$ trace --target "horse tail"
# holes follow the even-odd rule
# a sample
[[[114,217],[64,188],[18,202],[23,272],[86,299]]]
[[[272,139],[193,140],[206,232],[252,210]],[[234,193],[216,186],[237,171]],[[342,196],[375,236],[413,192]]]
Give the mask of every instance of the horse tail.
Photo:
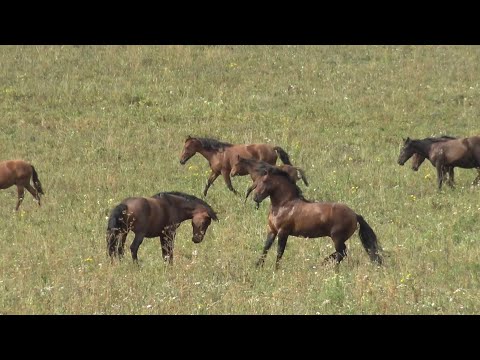
[[[306,186],[309,186],[305,173],[301,168],[297,168],[298,173],[299,173],[301,178]]]
[[[38,193],[44,195],[44,192],[41,183],[39,179],[38,174],[35,169],[33,165],[31,165],[32,170],[32,174],[33,182],[34,186]]]
[[[281,147],[277,146],[276,145],[273,149],[277,152],[280,158],[283,163],[288,165],[292,165],[290,161],[289,156]]]
[[[360,214],[356,214],[358,222],[360,226],[359,235],[363,246],[367,252],[372,262],[376,262],[381,265],[382,263],[382,259],[378,252],[382,250],[379,244],[378,245],[377,237],[373,230]]]
[[[121,203],[115,207],[112,211],[108,220],[107,230],[106,234],[107,248],[108,254],[111,256],[118,254],[118,236],[121,231],[125,229],[125,225],[122,221],[123,219],[123,215],[128,208],[125,204]]]

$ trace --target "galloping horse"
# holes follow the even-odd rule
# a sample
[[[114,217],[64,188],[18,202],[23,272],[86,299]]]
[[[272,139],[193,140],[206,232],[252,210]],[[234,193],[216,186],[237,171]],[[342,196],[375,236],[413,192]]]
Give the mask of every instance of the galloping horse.
[[[24,190],[27,189],[38,202],[38,205],[41,206],[40,198],[40,194],[44,194],[40,180],[34,166],[23,160],[8,160],[6,161],[0,162],[0,189],[5,189],[15,185],[17,186],[18,201],[15,210],[17,211],[24,198]],[[31,178],[33,178],[33,187],[30,183]]]
[[[188,160],[198,152],[208,160],[211,169],[211,173],[207,181],[203,194],[206,196],[209,188],[221,173],[229,190],[237,194],[231,183],[230,172],[239,155],[245,158],[253,158],[264,161],[273,165],[277,162],[278,155],[284,164],[291,165],[288,154],[280,147],[267,144],[253,144],[245,145],[241,144],[237,145],[218,141],[214,139],[204,138],[197,138],[188,136],[185,142],[183,150],[180,157],[180,164],[184,165]],[[245,172],[237,175],[246,175],[249,173]]]
[[[135,237],[130,247],[132,258],[134,262],[138,261],[137,252],[144,238],[160,237],[163,258],[171,264],[173,263],[174,238],[178,227],[185,220],[192,219],[193,235],[192,241],[199,244],[203,239],[211,220],[218,220],[216,213],[206,202],[193,196],[179,192],[161,192],[149,198],[141,197],[132,197],[124,199],[120,204],[113,209],[108,221],[106,241],[108,254],[112,257],[117,256],[122,257],[124,253],[124,246],[128,232],[131,230],[135,233]]]
[[[450,168],[458,167],[465,168],[476,168],[480,167],[480,136],[474,136],[470,137],[454,139],[446,141],[442,139],[429,138],[421,140],[413,140],[409,138],[405,139],[397,162],[402,166],[415,152],[430,160],[437,170],[437,177],[438,187],[440,190],[444,179],[446,171]]]
[[[262,266],[267,254],[275,239],[278,235],[278,243],[276,265],[277,269],[286,246],[287,240],[289,235],[310,238],[329,236],[332,240],[336,251],[324,260],[334,259],[338,264],[346,255],[346,247],[345,243],[357,229],[357,222],[360,226],[359,233],[361,241],[371,260],[379,264],[383,262],[379,254],[380,248],[376,235],[363,217],[344,204],[327,202],[311,202],[305,199],[297,185],[291,181],[287,173],[275,168],[267,168],[263,176],[259,177],[254,183],[254,201],[259,203],[267,197],[271,198],[271,206],[268,217],[269,230],[262,254],[256,266]]]

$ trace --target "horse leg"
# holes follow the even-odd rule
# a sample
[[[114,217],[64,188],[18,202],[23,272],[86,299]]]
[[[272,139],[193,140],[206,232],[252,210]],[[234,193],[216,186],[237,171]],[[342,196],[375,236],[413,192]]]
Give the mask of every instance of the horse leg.
[[[31,193],[35,200],[36,199],[37,201],[39,206],[41,206],[40,201],[40,196],[38,192],[34,187],[29,184],[28,183],[25,187],[29,193]]]
[[[206,196],[209,188],[220,174],[212,171],[207,181],[207,183],[204,189],[204,193],[203,191],[204,196]]]
[[[16,209],[14,210],[18,211],[19,207],[22,202],[24,198],[24,187],[21,185],[17,185],[17,193],[18,199],[16,207]]]
[[[266,239],[261,257],[259,259],[256,264],[257,267],[262,266],[263,266],[266,256],[268,251],[272,245],[275,239],[277,234],[273,232],[269,232],[267,235],[267,239]]]
[[[127,232],[121,232],[121,233],[117,235],[119,240],[118,245],[117,243],[118,249],[118,255],[119,257],[123,257],[124,255],[124,247],[126,240],[127,236]]]
[[[449,186],[453,188],[454,186],[454,167],[452,166],[448,168],[449,180]]]
[[[332,260],[334,260],[337,264],[341,262],[346,255],[346,247],[345,243],[349,236],[348,236],[343,232],[332,233],[331,238],[332,240],[336,251],[324,259],[324,264]]]
[[[164,261],[168,261],[170,265],[173,265],[173,257],[174,241],[176,233],[176,230],[178,226],[173,226],[175,227],[169,227],[165,228],[162,235],[160,235],[160,239],[162,248],[162,254]]]
[[[280,233],[278,236],[277,255],[275,267],[276,270],[278,270],[279,266],[280,259],[281,259],[285,250],[286,245],[288,237],[288,234],[286,233]]]
[[[233,187],[231,181],[230,175],[230,171],[227,171],[222,169],[222,171],[221,172],[224,178],[226,184],[229,190],[233,192],[234,194],[238,194],[238,193]]]
[[[132,258],[134,262],[138,262],[138,256],[137,258],[138,249],[142,242],[144,238],[145,234],[141,233],[137,233],[130,247]]]
[[[441,190],[443,179],[443,166],[439,163],[437,162],[436,166],[437,172],[437,178],[438,190]]]

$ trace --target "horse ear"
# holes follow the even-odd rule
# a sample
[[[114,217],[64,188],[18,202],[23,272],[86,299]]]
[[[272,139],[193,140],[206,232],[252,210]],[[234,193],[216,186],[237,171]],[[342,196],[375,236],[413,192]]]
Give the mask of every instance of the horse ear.
[[[186,139],[187,140],[193,139],[192,138],[189,134]]]

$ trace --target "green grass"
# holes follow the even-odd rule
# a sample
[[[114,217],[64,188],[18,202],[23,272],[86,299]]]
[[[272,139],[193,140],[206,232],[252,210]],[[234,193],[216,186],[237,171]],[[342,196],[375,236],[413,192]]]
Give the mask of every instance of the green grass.
[[[0,229],[0,314],[472,314],[480,312],[479,188],[469,187],[476,174],[474,170],[456,169],[457,188],[437,191],[435,170],[427,161],[417,173],[396,164],[403,137],[420,138],[444,134],[459,136],[477,135],[480,110],[480,52],[478,47],[452,46],[78,46],[4,46],[0,48],[0,159],[22,158],[34,163],[46,193],[40,209],[27,193],[19,212],[15,214],[16,188],[0,191],[2,225]],[[337,268],[320,264],[333,250],[331,239],[289,238],[280,271],[274,272],[275,245],[269,253],[263,270],[254,267],[266,235],[268,200],[255,212],[254,204],[230,193],[220,177],[212,187],[206,200],[218,213],[220,221],[211,225],[202,244],[192,244],[190,222],[184,222],[177,233],[174,267],[163,264],[158,238],[145,240],[139,251],[140,267],[134,266],[129,255],[121,262],[110,263],[106,255],[105,230],[109,211],[126,196],[149,196],[161,191],[183,191],[200,197],[209,171],[207,160],[196,154],[184,167],[178,163],[185,137],[190,134],[236,143],[270,142],[284,147],[294,164],[305,169],[311,187],[300,185],[308,199],[344,202],[363,216],[376,232],[387,255],[382,268],[371,265],[356,233],[347,243],[350,256]],[[234,187],[243,193],[251,180],[246,177],[232,179]]]

